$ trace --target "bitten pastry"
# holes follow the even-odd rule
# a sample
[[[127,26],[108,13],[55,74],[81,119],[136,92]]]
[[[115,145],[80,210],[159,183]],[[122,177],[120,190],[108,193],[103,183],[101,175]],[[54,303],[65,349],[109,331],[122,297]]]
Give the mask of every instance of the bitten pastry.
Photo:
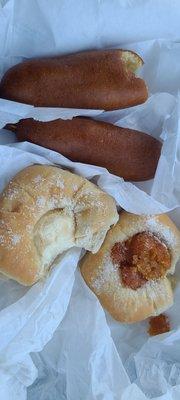
[[[125,50],[116,49],[112,50],[89,51],[61,56],[47,57],[27,60],[10,68],[5,74],[0,84],[0,97],[7,99],[29,104],[40,107],[92,108],[109,110],[133,106],[145,102],[148,96],[147,88],[145,82],[140,78],[135,76],[135,71],[143,65],[143,60],[134,52]]]
[[[26,168],[17,174],[9,183],[0,197],[0,272],[9,277],[25,285],[30,285],[46,275],[50,267],[58,255],[70,248],[74,246],[82,247],[93,252],[97,252],[101,245],[110,226],[117,222],[118,216],[115,203],[112,197],[102,191],[95,185],[83,178],[54,166],[40,165],[34,165]]]
[[[180,255],[180,238],[179,231],[167,215],[145,216],[134,215],[123,211],[120,215],[119,222],[109,231],[101,248],[96,255],[86,254],[81,263],[81,273],[87,284],[98,297],[101,303],[117,321],[131,323],[140,321],[148,317],[157,315],[170,307],[173,303],[173,294],[168,274],[173,274]]]

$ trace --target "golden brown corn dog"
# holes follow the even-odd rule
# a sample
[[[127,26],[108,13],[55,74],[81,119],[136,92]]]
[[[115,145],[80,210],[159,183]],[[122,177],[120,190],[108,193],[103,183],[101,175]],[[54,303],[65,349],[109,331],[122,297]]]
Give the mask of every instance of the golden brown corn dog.
[[[74,161],[105,167],[112,173],[122,177],[126,180],[141,181],[150,179],[154,176],[161,150],[161,143],[152,137],[142,132],[130,129],[117,127],[111,124],[84,117],[77,117],[70,120],[64,120],[60,119],[48,122],[41,122],[30,119],[20,120],[16,125],[9,125],[9,128],[17,132],[18,140],[31,142],[59,152]]]
[[[114,50],[89,51],[68,55],[35,59],[31,59],[14,66],[5,73],[0,85],[0,97],[7,99],[42,107],[91,108],[109,110],[130,107],[145,102],[148,96],[146,84],[143,80],[135,76],[134,72],[143,65],[143,60],[135,53],[125,50]]]

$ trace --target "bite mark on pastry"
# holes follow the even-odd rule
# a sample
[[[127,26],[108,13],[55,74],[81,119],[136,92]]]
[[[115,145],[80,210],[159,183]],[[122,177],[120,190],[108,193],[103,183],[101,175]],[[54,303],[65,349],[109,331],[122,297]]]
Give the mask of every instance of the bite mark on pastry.
[[[9,183],[0,196],[0,272],[9,277],[25,285],[30,285],[34,283],[45,276],[59,254],[75,246],[94,252],[98,251],[110,226],[118,221],[118,215],[114,199],[110,196],[101,190],[95,185],[82,177],[54,166],[44,165],[32,165],[19,172]]]

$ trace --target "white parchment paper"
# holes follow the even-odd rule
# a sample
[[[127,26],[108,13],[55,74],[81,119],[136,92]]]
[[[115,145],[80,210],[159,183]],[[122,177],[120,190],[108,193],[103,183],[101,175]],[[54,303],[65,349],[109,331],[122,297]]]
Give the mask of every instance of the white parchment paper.
[[[26,166],[35,163],[54,164],[68,168],[81,175],[93,180],[116,199],[117,205],[135,213],[158,213],[170,211],[171,216],[180,227],[179,207],[180,203],[180,135],[179,130],[180,114],[180,102],[178,92],[180,88],[180,70],[179,66],[180,46],[177,42],[180,38],[180,9],[178,0],[142,0],[102,1],[96,0],[62,1],[54,0],[51,4],[46,0],[0,0],[0,76],[12,65],[28,57],[69,52],[93,48],[119,47],[131,49],[138,52],[143,57],[145,64],[140,73],[148,84],[150,96],[145,104],[125,110],[119,110],[105,113],[101,110],[43,109],[0,99],[0,128],[9,122],[15,122],[22,118],[32,117],[38,120],[46,121],[58,118],[66,119],[78,115],[87,115],[122,126],[138,129],[163,140],[162,152],[154,181],[133,184],[111,175],[103,168],[73,163],[55,152],[27,143],[16,143],[15,135],[2,129],[0,131],[0,191],[17,172]],[[45,281],[38,283],[30,288],[25,288],[13,281],[0,279],[0,399],[11,400],[144,400],[151,398],[158,400],[180,400],[180,319],[179,315],[180,299],[180,284],[176,286],[174,306],[168,311],[172,329],[170,333],[149,339],[147,332],[147,321],[130,326],[115,322],[102,308],[94,294],[89,290],[83,281],[77,268],[81,250],[73,249],[60,257],[59,261]],[[177,265],[176,274],[179,281],[180,270]]]

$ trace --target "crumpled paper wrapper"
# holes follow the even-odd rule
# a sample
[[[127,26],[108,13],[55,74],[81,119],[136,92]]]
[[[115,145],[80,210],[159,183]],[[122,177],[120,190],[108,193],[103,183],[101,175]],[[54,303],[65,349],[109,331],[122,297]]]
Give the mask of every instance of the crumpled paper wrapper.
[[[180,103],[178,93],[180,78],[179,64],[180,44],[169,41],[179,39],[180,31],[179,25],[180,13],[179,2],[175,0],[172,5],[171,1],[133,0],[118,2],[97,1],[59,2],[55,0],[51,5],[45,0],[33,0],[29,2],[22,0],[0,0],[0,31],[2,39],[0,43],[0,71],[1,75],[11,66],[27,57],[75,51],[91,48],[118,47],[128,48],[138,52],[144,58],[145,64],[140,73],[148,83],[150,94],[149,100],[145,104],[128,109],[106,112],[102,110],[42,109],[0,99],[0,128],[8,122],[15,122],[22,118],[32,117],[38,120],[46,121],[58,118],[71,118],[77,115],[89,115],[97,119],[111,122],[117,125],[143,130],[152,135],[163,140],[162,152],[154,181],[132,184],[110,174],[104,168],[71,162],[61,155],[44,148],[27,143],[16,143],[15,135],[0,129],[0,191],[17,172],[26,166],[34,163],[54,164],[68,168],[81,175],[93,180],[103,189],[115,198],[118,206],[135,213],[160,213],[169,211],[176,224],[180,224],[179,208],[180,202],[180,182],[179,178],[180,136],[179,130],[180,114]],[[171,322],[172,332],[149,339],[147,332],[147,321],[132,325],[120,324],[113,320],[102,308],[94,294],[87,288],[77,268],[81,250],[74,248],[61,256],[46,279],[30,288],[26,288],[10,280],[0,279],[0,398],[8,400],[82,400],[144,400],[151,398],[158,400],[179,400],[180,394],[180,319],[179,315],[180,297],[180,284],[176,285],[174,306],[167,312]],[[177,266],[176,277],[178,283],[180,276],[180,271]]]

